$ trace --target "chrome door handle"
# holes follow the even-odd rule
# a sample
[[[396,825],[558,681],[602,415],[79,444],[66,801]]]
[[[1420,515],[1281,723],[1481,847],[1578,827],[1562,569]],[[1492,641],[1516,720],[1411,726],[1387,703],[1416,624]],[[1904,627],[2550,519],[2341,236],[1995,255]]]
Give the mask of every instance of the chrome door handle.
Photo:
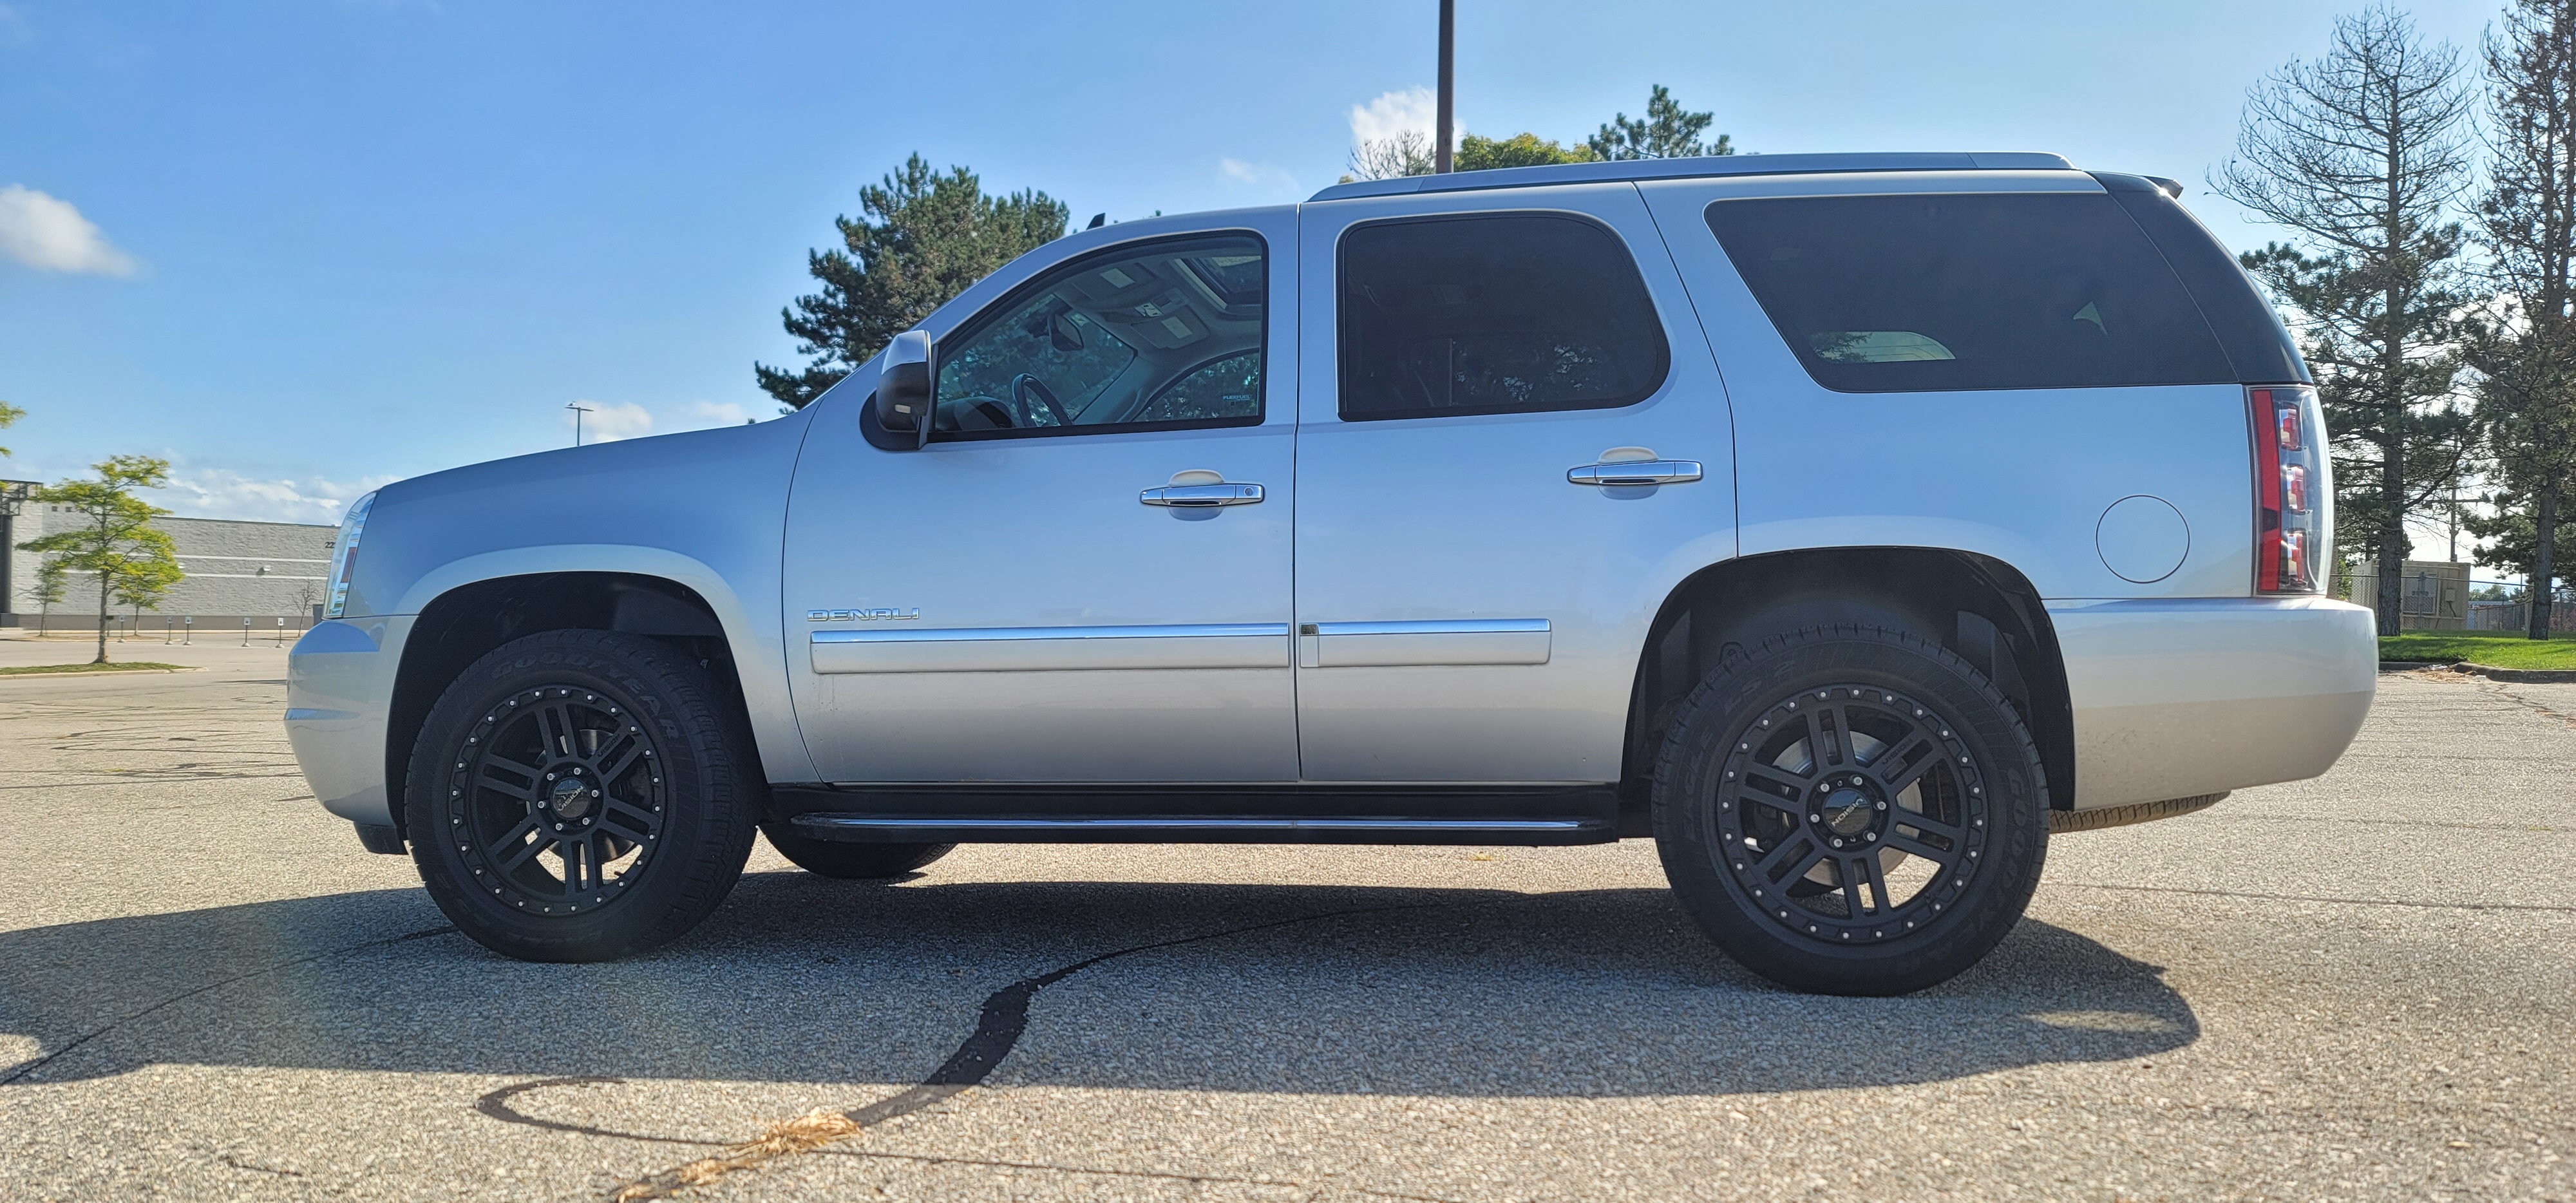
[[[1254,504],[1262,502],[1265,496],[1263,485],[1244,483],[1170,485],[1141,490],[1140,501],[1145,505],[1178,508],[1202,508]]]
[[[1567,480],[1571,483],[1593,486],[1636,486],[1694,482],[1703,479],[1703,465],[1697,461],[1675,460],[1597,463],[1568,469]]]

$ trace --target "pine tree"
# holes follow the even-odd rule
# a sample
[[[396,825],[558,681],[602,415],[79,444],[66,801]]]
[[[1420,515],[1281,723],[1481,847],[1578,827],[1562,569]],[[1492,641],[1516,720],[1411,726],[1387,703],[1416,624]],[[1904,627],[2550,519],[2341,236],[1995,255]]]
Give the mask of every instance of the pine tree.
[[[1623,111],[1615,115],[1613,121],[1605,124],[1585,143],[1595,159],[1607,160],[1656,159],[1730,155],[1735,153],[1729,135],[1721,133],[1713,142],[1702,142],[1701,135],[1713,122],[1713,112],[1689,112],[1673,99],[1666,85],[1652,85],[1644,119],[1630,119]]]
[[[2483,45],[2491,120],[2488,124],[2491,184],[2479,203],[2475,230],[2499,296],[2498,313],[2474,348],[2473,362],[2481,371],[2479,413],[2490,460],[2503,487],[2503,512],[2471,528],[2499,539],[2484,559],[2520,569],[2531,583],[2527,635],[2548,638],[2553,581],[2560,573],[2556,542],[2567,520],[2561,509],[2576,485],[2576,15],[2565,0],[2514,0],[2500,31],[2490,31]]]
[[[1069,211],[1063,203],[1035,190],[997,197],[984,194],[977,176],[962,166],[935,173],[917,153],[901,168],[860,192],[862,217],[836,217],[843,247],[809,253],[809,271],[823,285],[818,293],[799,297],[781,313],[786,331],[799,339],[798,353],[814,357],[801,371],[754,364],[757,383],[790,410],[807,405],[902,332],[984,276],[1065,232]]]
[[[2336,21],[2329,53],[2313,62],[2295,60],[2250,91],[2235,157],[2211,181],[2213,189],[2298,236],[2297,245],[2275,243],[2242,256],[2243,265],[2292,308],[2336,446],[2337,513],[2343,536],[2375,556],[2380,632],[2397,633],[2407,521],[2457,481],[2472,435],[2471,415],[2453,401],[2462,365],[2463,309],[2473,301],[2460,259],[2468,237],[2449,214],[2468,186],[2470,95],[2461,83],[2457,51],[2421,42],[2407,17],[2385,7]]]

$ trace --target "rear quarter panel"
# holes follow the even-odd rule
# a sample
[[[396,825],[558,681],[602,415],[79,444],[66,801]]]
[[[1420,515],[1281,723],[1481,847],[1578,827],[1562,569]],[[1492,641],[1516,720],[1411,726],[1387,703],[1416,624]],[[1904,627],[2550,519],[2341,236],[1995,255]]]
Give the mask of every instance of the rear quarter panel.
[[[1828,391],[1807,375],[1732,265],[1702,215],[1720,197],[1911,188],[1927,190],[2096,190],[2092,178],[2071,172],[1921,173],[1895,178],[1646,182],[1641,188],[1685,278],[1733,402],[1741,555],[1837,545],[1946,548],[1987,554],[2019,568],[2045,598],[2244,597],[2251,592],[2252,505],[2245,396],[2236,385],[1865,394]],[[2113,502],[2139,494],[2161,497],[2181,512],[2189,529],[2188,551],[2173,573],[2153,583],[2133,583],[2111,572],[2096,547],[2096,528]]]

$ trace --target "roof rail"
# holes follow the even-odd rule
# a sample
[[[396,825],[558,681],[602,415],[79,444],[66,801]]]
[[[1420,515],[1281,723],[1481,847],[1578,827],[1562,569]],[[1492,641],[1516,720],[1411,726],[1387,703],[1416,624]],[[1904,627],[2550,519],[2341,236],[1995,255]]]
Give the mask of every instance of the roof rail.
[[[2023,152],[1884,152],[1817,154],[1755,154],[1599,162],[1498,169],[1351,182],[1324,188],[1309,199],[1314,201],[1424,193],[1687,177],[1881,171],[1971,170],[2073,170],[2071,163],[2059,154]]]

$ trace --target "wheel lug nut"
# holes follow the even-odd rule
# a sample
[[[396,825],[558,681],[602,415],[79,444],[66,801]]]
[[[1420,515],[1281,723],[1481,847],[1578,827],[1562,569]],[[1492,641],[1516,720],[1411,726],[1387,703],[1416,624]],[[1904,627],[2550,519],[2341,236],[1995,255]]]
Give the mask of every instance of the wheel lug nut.
[[[1822,823],[1822,818],[1820,813],[1811,813],[1810,818],[1811,822]]]
[[[1875,831],[1866,833],[1865,839],[1871,842],[1875,842],[1878,838],[1878,834]]]

